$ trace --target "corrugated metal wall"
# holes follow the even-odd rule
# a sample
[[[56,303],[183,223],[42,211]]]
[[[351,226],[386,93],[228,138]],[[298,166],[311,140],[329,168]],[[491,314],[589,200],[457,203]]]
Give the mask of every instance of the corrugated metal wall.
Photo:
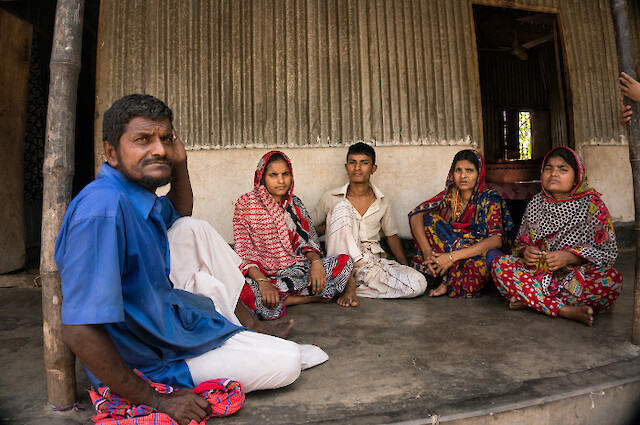
[[[175,111],[181,136],[191,148],[226,148],[260,146],[318,146],[348,144],[356,140],[374,141],[379,145],[437,144],[479,142],[482,136],[481,118],[470,4],[468,0],[187,0],[111,0],[102,3],[99,68],[98,109],[100,115],[117,97],[130,92],[146,92],[164,98]],[[533,7],[546,11],[560,10],[566,39],[576,138],[577,143],[617,143],[621,130],[618,124],[615,46],[608,0],[531,0],[477,3]],[[100,132],[101,114],[96,127]]]
[[[475,92],[475,56],[470,32],[460,30],[470,25],[469,8],[465,1],[314,0],[174,1],[114,0],[103,4],[100,69],[101,111],[117,98],[126,93],[144,91],[166,99],[175,110],[183,137],[191,146],[202,145],[213,147],[339,145],[358,140],[374,141],[378,144],[422,144],[439,143],[443,140],[460,142],[480,132],[479,114]]]

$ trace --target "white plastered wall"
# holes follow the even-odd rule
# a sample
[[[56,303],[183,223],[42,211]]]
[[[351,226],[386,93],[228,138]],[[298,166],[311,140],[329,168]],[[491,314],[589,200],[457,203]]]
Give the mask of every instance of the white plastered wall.
[[[609,209],[613,222],[628,222],[634,220],[634,207],[632,174],[629,159],[629,150],[627,145],[607,146],[584,145],[579,151],[585,162],[590,185],[602,194],[602,198]]]
[[[261,156],[271,149],[235,149],[231,150],[188,151],[189,167],[195,201],[193,216],[209,221],[230,244],[233,240],[232,220],[235,202],[238,197],[252,189],[255,168]],[[405,146],[401,147],[376,147],[378,169],[371,180],[390,198],[401,237],[410,237],[407,215],[412,208],[443,189],[450,162],[456,152],[464,147],[458,146]],[[344,169],[347,147],[341,148],[312,148],[282,149],[292,161],[296,195],[301,198],[309,210],[313,209],[323,192],[346,183],[347,177]]]

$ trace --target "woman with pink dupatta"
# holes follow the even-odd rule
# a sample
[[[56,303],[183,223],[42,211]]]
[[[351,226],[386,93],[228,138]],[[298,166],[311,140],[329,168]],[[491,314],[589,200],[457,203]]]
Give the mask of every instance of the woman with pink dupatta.
[[[242,301],[262,319],[275,319],[286,314],[286,306],[314,302],[328,302],[338,295],[337,302],[342,305],[355,294],[355,282],[351,276],[353,264],[349,256],[343,254],[330,257],[323,257],[317,234],[309,215],[301,200],[292,193],[294,185],[291,162],[283,152],[271,151],[263,156],[259,163],[254,176],[254,189],[239,198],[236,203],[233,221],[235,250],[243,261],[240,267],[246,278],[241,295]]]

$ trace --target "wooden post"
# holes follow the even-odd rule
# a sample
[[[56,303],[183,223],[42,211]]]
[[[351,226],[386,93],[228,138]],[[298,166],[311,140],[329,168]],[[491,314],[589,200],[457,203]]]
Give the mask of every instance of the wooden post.
[[[635,213],[635,229],[636,241],[635,248],[636,252],[635,263],[634,298],[632,333],[632,343],[640,346],[640,108],[637,103],[627,99],[627,103],[631,105],[633,113],[630,121],[627,125],[629,153],[632,171],[633,181]],[[619,70],[624,72],[636,79],[638,78],[635,71],[629,20],[629,14],[626,0],[611,0],[611,4],[614,27],[616,34],[616,42],[618,53]]]
[[[48,104],[45,151],[43,170],[43,196],[42,241],[40,271],[42,282],[43,331],[44,335],[44,359],[46,371],[49,404],[58,407],[70,406],[76,402],[75,356],[61,340],[61,307],[62,297],[60,276],[54,259],[55,241],[63,219],[66,208],[70,200],[74,170],[74,153],[76,108],[78,80],[81,64],[84,0],[58,0],[57,5],[50,68],[50,83]]]

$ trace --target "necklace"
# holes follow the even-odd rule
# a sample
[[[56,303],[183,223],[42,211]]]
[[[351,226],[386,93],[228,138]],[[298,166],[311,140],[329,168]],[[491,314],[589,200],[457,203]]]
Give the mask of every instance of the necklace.
[[[453,200],[452,205],[453,203],[453,215],[454,221],[457,221],[465,210],[468,205],[469,201],[468,199],[465,203],[462,199],[461,192],[456,188],[454,188],[452,195]]]

